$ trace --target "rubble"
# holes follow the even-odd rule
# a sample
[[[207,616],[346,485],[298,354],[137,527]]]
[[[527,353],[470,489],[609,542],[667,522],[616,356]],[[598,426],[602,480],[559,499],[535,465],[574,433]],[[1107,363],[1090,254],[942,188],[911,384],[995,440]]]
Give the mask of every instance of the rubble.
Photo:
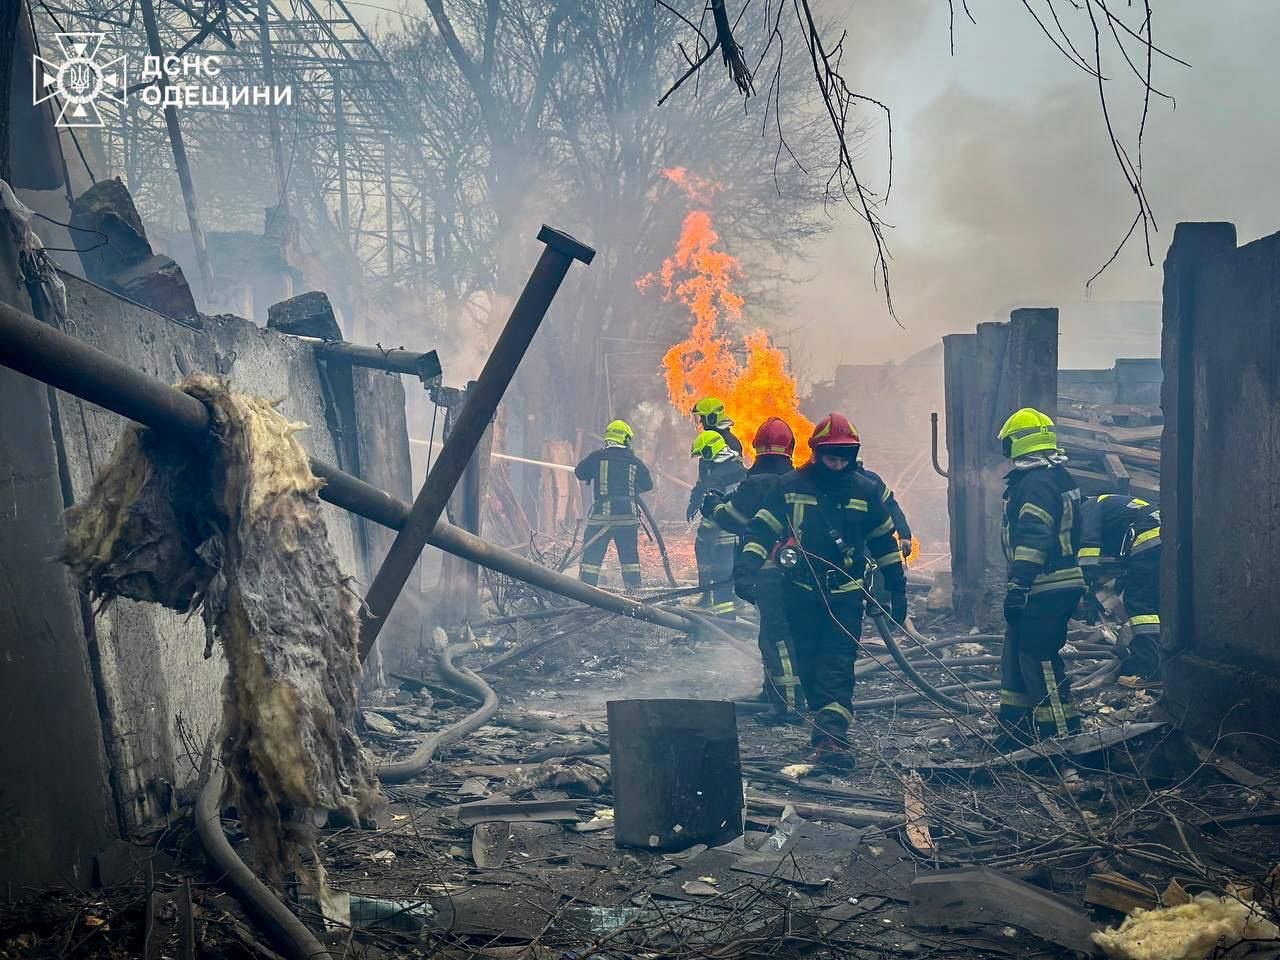
[[[154,253],[129,191],[117,177],[96,183],[75,200],[71,213],[71,226],[91,237],[105,238],[100,244],[84,243],[80,258],[89,279],[169,317],[184,319],[198,317],[195,301],[181,267],[170,257]]]

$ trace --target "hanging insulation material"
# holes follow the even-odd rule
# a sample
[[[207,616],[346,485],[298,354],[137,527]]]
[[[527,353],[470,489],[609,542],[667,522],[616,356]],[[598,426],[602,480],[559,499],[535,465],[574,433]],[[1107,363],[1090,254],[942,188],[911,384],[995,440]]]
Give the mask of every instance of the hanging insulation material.
[[[178,386],[207,405],[214,428],[206,444],[168,439],[136,424],[128,425],[87,500],[67,511],[64,558],[91,597],[107,602],[118,597],[158,603],[183,613],[199,609],[206,626],[206,657],[220,641],[229,669],[224,685],[222,751],[230,792],[244,828],[272,876],[297,865],[289,824],[305,823],[312,812],[344,811],[354,817],[368,812],[378,796],[377,782],[352,724],[356,711],[358,604],[329,544],[317,494],[321,483],[309,470],[307,455],[295,436],[305,425],[289,421],[268,401],[231,393],[220,380],[197,373]]]

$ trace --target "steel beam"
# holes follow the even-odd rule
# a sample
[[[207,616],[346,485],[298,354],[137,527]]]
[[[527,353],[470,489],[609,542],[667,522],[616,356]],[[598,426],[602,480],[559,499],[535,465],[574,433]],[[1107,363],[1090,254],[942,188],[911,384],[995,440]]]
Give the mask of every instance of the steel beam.
[[[590,264],[595,251],[563,233],[543,225],[537,239],[546,245],[485,365],[473,386],[467,392],[467,399],[413,505],[412,512],[397,535],[369,589],[362,607],[362,621],[359,647],[361,660],[366,658],[425,545],[429,541],[451,495],[495,413],[499,403],[574,259]]]
[[[167,435],[178,437],[203,437],[210,428],[209,413],[200,401],[57,329],[45,325],[16,308],[0,302],[0,364]],[[683,632],[692,632],[697,628],[694,620],[595,588],[542,566],[442,521],[436,523],[428,542],[449,553],[596,608]],[[399,530],[410,517],[410,506],[382,490],[314,457],[310,463],[313,474],[325,481],[319,496],[328,502],[390,529]]]

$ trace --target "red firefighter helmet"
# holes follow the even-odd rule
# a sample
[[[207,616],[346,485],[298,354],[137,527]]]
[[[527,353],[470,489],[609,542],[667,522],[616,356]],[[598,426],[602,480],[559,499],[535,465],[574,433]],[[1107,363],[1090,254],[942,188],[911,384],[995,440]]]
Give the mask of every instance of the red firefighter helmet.
[[[795,447],[795,437],[789,425],[780,418],[770,416],[758,429],[753,440],[753,447],[757,456],[768,455],[779,455],[791,457]]]
[[[838,448],[849,448],[849,457],[854,458],[860,445],[860,438],[856,428],[846,416],[834,412],[829,414],[817,424],[809,440],[809,444],[816,454],[827,453],[835,455]]]

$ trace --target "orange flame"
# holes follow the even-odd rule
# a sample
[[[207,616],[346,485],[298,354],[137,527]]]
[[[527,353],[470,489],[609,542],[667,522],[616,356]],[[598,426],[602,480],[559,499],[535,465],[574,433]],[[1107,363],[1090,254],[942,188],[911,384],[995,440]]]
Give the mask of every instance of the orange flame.
[[[721,320],[740,324],[744,299],[732,290],[732,282],[742,276],[740,260],[717,247],[720,239],[707,209],[694,209],[685,218],[674,255],[666,259],[657,274],[648,274],[636,283],[643,290],[660,280],[667,300],[676,297],[690,309],[694,324],[688,337],[668,350],[662,361],[670,401],[682,415],[689,415],[695,402],[712,395],[723,400],[736,432],[750,454],[750,442],[759,426],[772,415],[790,424],[801,450],[814,426],[799,410],[798,385],[786,368],[785,353],[772,344],[763,329],[745,335],[746,362],[742,365],[733,354],[731,339],[718,331]],[[693,196],[715,188],[679,167],[662,173]]]

